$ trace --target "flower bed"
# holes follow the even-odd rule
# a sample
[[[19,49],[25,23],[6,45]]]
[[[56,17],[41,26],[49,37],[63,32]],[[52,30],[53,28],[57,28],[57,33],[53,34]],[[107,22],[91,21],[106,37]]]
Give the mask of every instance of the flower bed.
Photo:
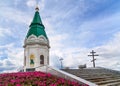
[[[50,74],[48,74],[41,72],[20,72],[16,73],[10,73],[0,74],[0,86],[89,86],[87,85],[81,85],[75,82],[63,79],[64,78],[59,78]]]

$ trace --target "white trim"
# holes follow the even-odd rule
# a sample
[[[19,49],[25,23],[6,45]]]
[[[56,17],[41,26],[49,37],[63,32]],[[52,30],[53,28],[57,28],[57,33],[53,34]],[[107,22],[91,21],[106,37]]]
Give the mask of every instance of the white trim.
[[[37,37],[33,34],[29,36],[27,40],[31,40],[31,38],[32,38],[36,39]]]

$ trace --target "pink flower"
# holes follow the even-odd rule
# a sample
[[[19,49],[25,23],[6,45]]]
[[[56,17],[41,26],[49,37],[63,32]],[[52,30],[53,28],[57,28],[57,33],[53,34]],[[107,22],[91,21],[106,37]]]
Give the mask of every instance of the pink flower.
[[[56,76],[54,76],[48,73],[47,74],[42,72],[19,72],[17,73],[8,73],[0,74],[0,86],[10,86],[8,85],[13,86],[21,86],[25,85],[30,86],[30,85],[39,86],[89,86],[85,84],[81,85],[76,82],[71,81],[67,80],[63,79],[65,78],[60,78]]]
[[[20,84],[16,84],[16,86],[22,86]]]

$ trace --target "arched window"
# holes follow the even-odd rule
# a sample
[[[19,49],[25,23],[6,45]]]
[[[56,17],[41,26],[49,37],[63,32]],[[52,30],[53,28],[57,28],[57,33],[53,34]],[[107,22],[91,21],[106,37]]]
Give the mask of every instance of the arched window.
[[[40,57],[40,64],[44,64],[44,56],[42,54]]]

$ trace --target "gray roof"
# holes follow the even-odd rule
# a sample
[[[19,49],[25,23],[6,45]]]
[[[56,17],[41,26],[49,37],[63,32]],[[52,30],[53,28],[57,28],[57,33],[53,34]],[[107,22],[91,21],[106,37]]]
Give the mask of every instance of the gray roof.
[[[94,83],[100,86],[120,86],[120,72],[118,71],[108,69],[102,68],[86,68],[82,69],[62,69],[62,70],[77,76],[84,79]]]

